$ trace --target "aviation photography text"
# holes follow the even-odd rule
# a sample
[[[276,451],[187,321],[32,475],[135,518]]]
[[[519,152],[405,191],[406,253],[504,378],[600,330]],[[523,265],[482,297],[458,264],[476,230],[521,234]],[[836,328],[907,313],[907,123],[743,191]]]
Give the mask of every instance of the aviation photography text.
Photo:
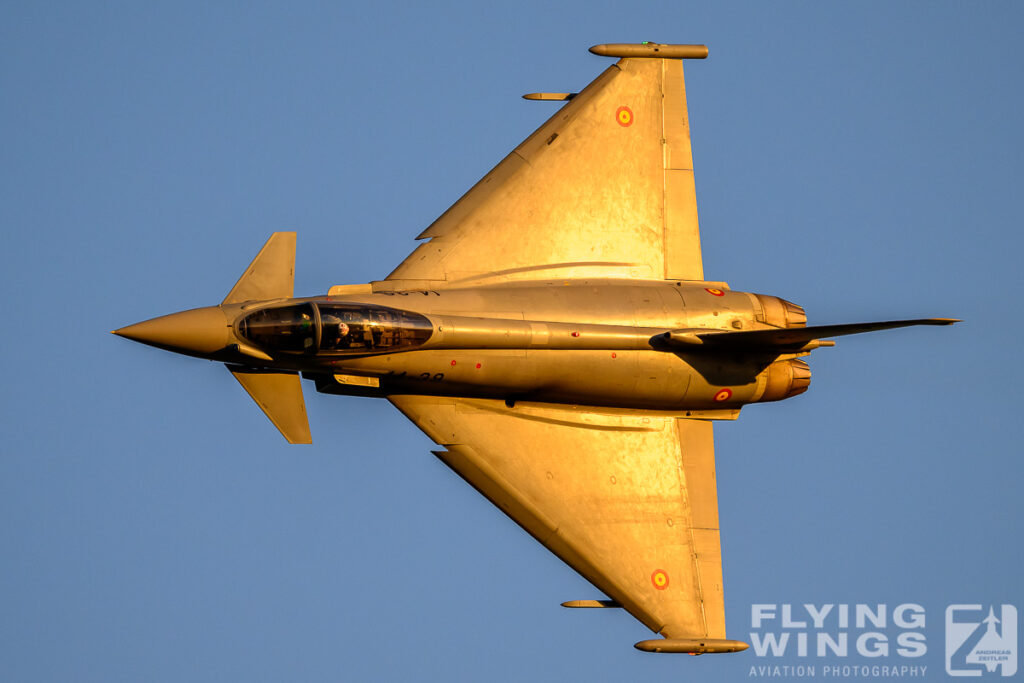
[[[750,641],[753,654],[764,661],[751,664],[749,677],[896,678],[927,678],[930,668],[921,659],[928,651],[926,631],[927,617],[925,607],[915,603],[904,603],[893,606],[882,604],[752,604]],[[796,657],[800,663],[777,664],[773,660]]]

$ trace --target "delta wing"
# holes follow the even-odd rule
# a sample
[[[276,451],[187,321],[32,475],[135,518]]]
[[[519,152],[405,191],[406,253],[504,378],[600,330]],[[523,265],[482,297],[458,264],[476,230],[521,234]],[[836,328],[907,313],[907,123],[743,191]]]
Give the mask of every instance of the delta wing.
[[[500,401],[418,396],[391,396],[390,401],[444,449],[435,454],[535,538],[650,629],[672,639],[725,639],[725,630],[712,423],[644,413],[601,414],[588,409],[521,403],[512,408]]]

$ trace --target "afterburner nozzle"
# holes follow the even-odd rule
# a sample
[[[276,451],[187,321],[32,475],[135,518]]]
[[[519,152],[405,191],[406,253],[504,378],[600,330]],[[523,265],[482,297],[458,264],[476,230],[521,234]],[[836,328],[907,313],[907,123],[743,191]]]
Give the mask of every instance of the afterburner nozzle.
[[[811,378],[811,372],[808,364],[799,358],[773,362],[767,369],[767,378],[764,392],[758,401],[763,402],[778,401],[804,393],[808,389]]]
[[[761,310],[755,312],[758,320],[774,327],[783,328],[806,327],[807,317],[803,307],[781,298],[775,296],[756,294],[755,298]]]
[[[230,324],[222,309],[216,306],[188,310],[155,318],[115,330],[111,333],[134,341],[183,354],[198,356],[206,356],[222,349],[231,342]]]

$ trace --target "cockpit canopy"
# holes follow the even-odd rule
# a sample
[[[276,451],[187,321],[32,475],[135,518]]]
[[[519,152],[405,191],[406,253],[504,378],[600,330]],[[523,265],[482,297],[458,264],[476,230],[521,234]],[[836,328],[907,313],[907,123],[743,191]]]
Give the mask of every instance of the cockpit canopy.
[[[254,312],[242,319],[237,326],[239,334],[245,339],[260,347],[272,352],[307,354],[351,354],[384,352],[410,348],[423,344],[430,338],[433,328],[429,320],[422,315],[380,306],[325,302],[305,302],[305,303],[262,309]]]

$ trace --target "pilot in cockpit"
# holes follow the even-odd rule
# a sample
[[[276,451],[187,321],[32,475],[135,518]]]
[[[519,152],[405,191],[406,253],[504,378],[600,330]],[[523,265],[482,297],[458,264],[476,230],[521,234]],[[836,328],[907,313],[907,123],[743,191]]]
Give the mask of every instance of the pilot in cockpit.
[[[327,314],[322,316],[322,342],[321,347],[327,349],[338,349],[349,348],[351,341],[349,337],[350,333],[349,326],[334,315]]]

